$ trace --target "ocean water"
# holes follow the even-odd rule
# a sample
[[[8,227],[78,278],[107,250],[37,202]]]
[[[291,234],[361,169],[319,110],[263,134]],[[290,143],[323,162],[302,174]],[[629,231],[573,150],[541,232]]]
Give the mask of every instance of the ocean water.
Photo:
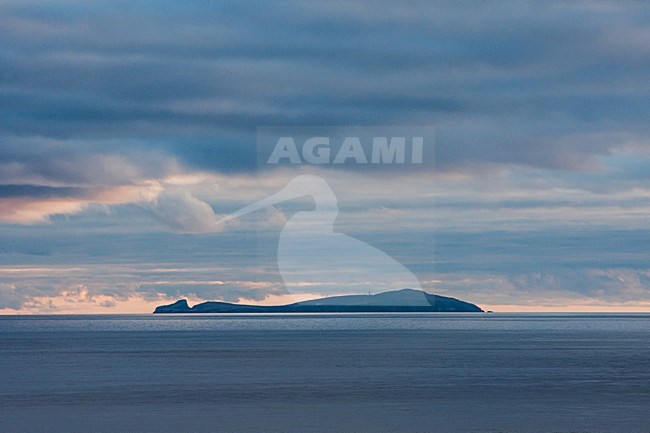
[[[379,433],[388,432],[443,433],[453,432],[650,433],[650,315],[614,314],[598,315],[498,314],[381,314],[141,316],[0,316],[0,432],[105,432],[116,433],[143,432],[294,432]]]

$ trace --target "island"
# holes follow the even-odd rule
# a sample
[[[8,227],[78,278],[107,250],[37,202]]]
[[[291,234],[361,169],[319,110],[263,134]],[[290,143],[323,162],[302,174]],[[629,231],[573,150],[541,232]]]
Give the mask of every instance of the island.
[[[251,305],[212,301],[200,303],[190,308],[186,299],[179,300],[172,304],[160,306],[155,309],[154,314],[205,313],[330,313],[391,312],[484,312],[481,308],[474,304],[453,298],[427,293],[421,290],[407,289],[366,295],[352,295],[328,297],[283,305],[273,306]]]

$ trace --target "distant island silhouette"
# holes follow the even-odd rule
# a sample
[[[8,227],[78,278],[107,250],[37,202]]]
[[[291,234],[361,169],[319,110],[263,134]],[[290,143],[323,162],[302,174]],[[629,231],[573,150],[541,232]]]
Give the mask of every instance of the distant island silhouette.
[[[352,295],[327,297],[284,305],[272,306],[250,305],[211,301],[198,304],[190,307],[185,299],[179,300],[172,304],[160,306],[155,309],[154,314],[175,313],[333,313],[356,312],[484,312],[481,308],[474,304],[453,298],[436,295],[413,289],[404,289],[371,295]]]

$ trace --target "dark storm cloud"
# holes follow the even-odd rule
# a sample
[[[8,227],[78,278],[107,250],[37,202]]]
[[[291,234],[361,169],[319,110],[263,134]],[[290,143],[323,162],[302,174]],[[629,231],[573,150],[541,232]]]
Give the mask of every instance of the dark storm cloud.
[[[77,152],[87,140],[109,139],[130,140],[130,148],[156,147],[190,165],[225,171],[254,170],[255,128],[260,125],[301,125],[377,123],[434,124],[440,132],[437,143],[439,166],[460,168],[477,164],[513,164],[574,170],[588,164],[594,156],[609,154],[621,142],[610,139],[574,145],[571,137],[624,131],[636,137],[648,132],[649,11],[640,3],[546,2],[532,5],[519,2],[417,2],[398,6],[391,2],[276,2],[254,6],[233,2],[152,2],[106,2],[55,4],[9,2],[1,6],[0,133],[5,141],[11,135],[81,139],[73,145]]]

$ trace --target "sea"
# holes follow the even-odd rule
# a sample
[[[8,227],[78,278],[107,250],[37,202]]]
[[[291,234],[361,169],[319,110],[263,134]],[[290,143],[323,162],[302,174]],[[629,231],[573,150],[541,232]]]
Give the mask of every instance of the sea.
[[[142,432],[307,433],[449,433],[453,432],[526,433],[650,433],[650,314],[451,314],[441,313],[406,314],[369,314],[0,316],[0,433],[95,432],[118,433]]]

